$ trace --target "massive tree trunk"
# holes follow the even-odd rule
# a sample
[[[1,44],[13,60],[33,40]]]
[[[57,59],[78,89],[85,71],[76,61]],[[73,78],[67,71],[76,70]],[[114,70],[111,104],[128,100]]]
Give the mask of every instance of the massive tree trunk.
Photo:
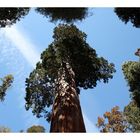
[[[58,73],[58,77],[57,92],[53,106],[51,121],[51,125],[50,132],[86,132],[81,109],[80,105],[79,98],[76,88],[75,81],[74,79],[75,75],[72,69],[69,64],[70,63],[64,63],[61,70]]]

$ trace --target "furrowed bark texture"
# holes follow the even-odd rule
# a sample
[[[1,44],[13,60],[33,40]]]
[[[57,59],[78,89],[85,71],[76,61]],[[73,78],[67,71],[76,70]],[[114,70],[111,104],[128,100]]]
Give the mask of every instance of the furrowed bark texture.
[[[72,69],[69,64],[70,63],[65,63],[63,67],[58,73],[58,77],[57,92],[53,106],[53,109],[51,121],[51,125],[50,132],[86,132],[81,109],[80,104],[79,97],[76,88],[75,81],[74,79],[75,75]]]

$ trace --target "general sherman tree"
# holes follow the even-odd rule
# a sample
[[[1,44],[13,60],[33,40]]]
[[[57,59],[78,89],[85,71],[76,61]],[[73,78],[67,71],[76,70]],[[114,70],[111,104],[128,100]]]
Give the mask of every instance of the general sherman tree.
[[[29,8],[0,8],[0,28],[3,27],[5,27],[11,25],[15,23],[25,16],[26,15],[28,14],[29,10]]]
[[[48,18],[50,18],[51,23],[52,22],[61,21],[69,23],[79,20],[81,21],[82,20],[88,15],[88,8],[36,8],[36,11],[41,14]]]
[[[133,25],[135,27],[139,28],[140,26],[140,8],[115,8],[114,12],[115,10],[115,12],[122,21],[126,23],[125,24],[130,21]]]
[[[53,38],[54,40],[48,47],[41,55],[41,61],[37,63],[36,67],[30,74],[29,78],[26,79],[26,109],[31,108],[34,115],[38,117],[44,116],[46,119],[51,121],[50,132],[86,132],[79,100],[80,88],[86,89],[96,87],[98,81],[103,80],[104,83],[107,83],[109,79],[113,77],[112,75],[114,71],[115,73],[114,65],[106,60],[102,57],[98,57],[95,50],[89,46],[89,45],[86,41],[86,34],[78,29],[73,25],[61,24],[54,29],[54,33]]]

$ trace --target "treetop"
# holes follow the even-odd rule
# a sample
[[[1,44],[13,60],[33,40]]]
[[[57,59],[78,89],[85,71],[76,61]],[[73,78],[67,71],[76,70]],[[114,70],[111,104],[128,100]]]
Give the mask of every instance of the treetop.
[[[48,114],[48,110],[45,108],[47,105],[48,109],[52,104],[56,93],[57,82],[59,77],[58,71],[59,72],[65,68],[66,63],[68,63],[72,69],[75,75],[74,79],[75,81],[76,86],[78,90],[81,88],[87,89],[96,87],[97,83],[97,81],[99,81],[103,80],[104,83],[107,83],[113,76],[114,71],[115,73],[114,64],[110,63],[105,59],[102,57],[98,57],[95,50],[91,47],[89,45],[86,41],[86,34],[78,29],[75,25],[60,24],[59,26],[54,29],[54,34],[53,36],[54,40],[46,49],[41,55],[41,61],[37,63],[36,68],[30,74],[29,78],[26,79],[26,109],[32,108],[33,109],[33,113],[37,115],[38,117],[42,116],[41,113],[45,113],[47,111]]]

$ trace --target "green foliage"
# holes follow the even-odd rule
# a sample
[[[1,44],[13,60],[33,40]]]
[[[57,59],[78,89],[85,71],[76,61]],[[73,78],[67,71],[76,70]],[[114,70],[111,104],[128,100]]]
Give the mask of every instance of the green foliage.
[[[100,130],[100,132],[108,133],[109,132],[113,133],[115,132],[120,133],[127,132],[129,128],[129,126],[123,114],[123,112],[119,111],[119,107],[117,106],[113,108],[112,107],[111,112],[105,112],[103,116],[104,117],[98,117],[98,121],[96,125],[97,125],[97,126]]]
[[[42,65],[48,73],[50,78],[54,79],[57,77],[58,71],[62,66],[62,62],[63,63],[69,62],[75,74],[75,78],[76,86],[79,87],[86,89],[95,87],[97,83],[97,81],[104,80],[105,84],[109,80],[107,79],[112,78],[112,73],[115,72],[113,63],[109,64],[107,60],[105,60],[102,56],[101,58],[97,56],[96,51],[92,48],[90,47],[88,43],[86,43],[86,34],[80,31],[73,25],[67,25],[61,24],[63,25],[60,25],[54,29],[54,36],[53,34],[54,42],[41,54],[42,64]]]
[[[137,106],[134,102],[130,102],[124,109],[124,114],[126,118],[126,120],[127,120],[130,125],[131,123],[131,131],[134,132],[140,132],[140,108],[138,107]]]
[[[28,14],[29,10],[29,8],[0,8],[0,27],[5,27],[13,24],[17,22],[15,21],[18,21],[26,15]]]
[[[69,23],[71,22],[75,22],[75,21],[84,19],[87,16],[88,12],[88,8],[36,8],[36,11],[41,14],[45,16],[45,17],[49,17],[51,22],[55,22],[59,20],[62,21]]]
[[[45,107],[49,108],[53,103],[54,97],[54,91],[52,83],[53,83],[46,74],[45,70],[40,65],[38,62],[37,67],[34,71],[30,73],[30,77],[26,79],[26,84],[27,88],[26,89],[26,94],[27,92],[25,99],[27,103],[26,104],[26,109],[32,108],[33,110],[33,114],[36,114],[37,118],[42,117],[41,113],[46,115],[44,116],[47,120],[49,118],[46,118],[49,112],[47,111]]]
[[[59,77],[58,76],[58,72],[60,72],[60,70],[64,68],[65,64],[68,62],[70,65],[75,75],[75,79],[74,79],[76,84],[77,90],[81,88],[87,89],[96,87],[97,83],[97,81],[99,81],[103,80],[103,82],[107,83],[109,79],[113,77],[112,75],[115,71],[114,66],[112,63],[110,63],[102,57],[98,57],[95,50],[94,49],[90,47],[88,43],[86,43],[86,34],[80,31],[76,26],[64,24],[60,25],[54,29],[54,34],[53,36],[54,40],[48,47],[41,55],[41,62],[38,62],[35,69],[30,74],[29,78],[26,79],[26,109],[32,108],[33,112],[37,117],[41,117],[44,113],[47,120],[48,118],[48,112],[47,108],[51,109],[50,108],[53,103],[57,89],[58,84],[57,82]]]
[[[115,12],[122,21],[126,23],[125,24],[130,21],[133,25],[134,26],[138,28],[140,27],[140,8],[115,8],[114,12],[115,10]]]
[[[34,125],[26,130],[28,131],[26,132],[31,133],[45,133],[45,128],[43,126],[37,125],[38,126]]]
[[[140,106],[140,63],[138,62],[133,61],[129,61],[127,62],[124,64],[123,64],[122,68],[124,75],[129,87],[130,87],[129,91],[131,92],[131,96],[133,100],[137,103],[138,106]]]
[[[3,78],[0,78],[1,82],[0,89],[0,100],[3,101],[4,101],[4,98],[6,94],[7,89],[10,87],[14,79],[12,75],[8,75]]]

